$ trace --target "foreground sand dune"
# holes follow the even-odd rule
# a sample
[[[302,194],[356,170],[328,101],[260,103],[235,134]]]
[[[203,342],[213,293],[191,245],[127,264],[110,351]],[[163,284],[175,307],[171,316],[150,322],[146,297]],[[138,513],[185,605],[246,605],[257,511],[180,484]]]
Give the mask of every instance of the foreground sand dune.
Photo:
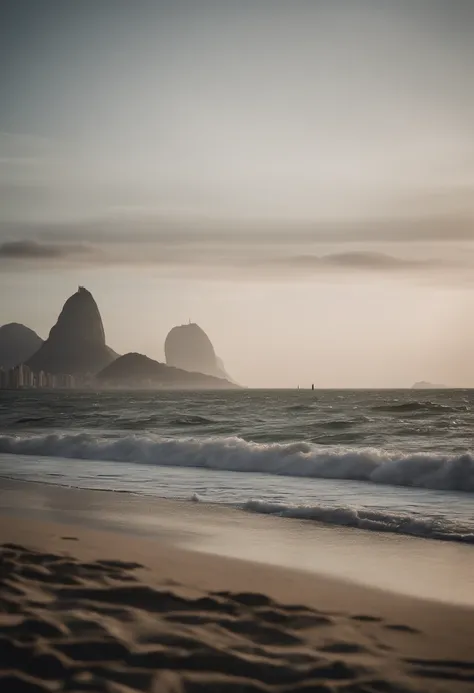
[[[346,614],[323,612],[310,607],[283,605],[260,593],[220,591],[194,594],[174,583],[149,584],[141,578],[138,564],[109,560],[87,561],[58,553],[46,553],[7,543],[0,549],[0,627],[0,690],[9,693],[38,693],[48,691],[168,691],[172,692],[229,691],[236,693],[273,691],[379,693],[474,690],[474,662],[410,657],[410,640],[416,653],[416,640],[425,636],[414,628],[363,613]],[[392,634],[404,637],[403,653],[396,648]]]

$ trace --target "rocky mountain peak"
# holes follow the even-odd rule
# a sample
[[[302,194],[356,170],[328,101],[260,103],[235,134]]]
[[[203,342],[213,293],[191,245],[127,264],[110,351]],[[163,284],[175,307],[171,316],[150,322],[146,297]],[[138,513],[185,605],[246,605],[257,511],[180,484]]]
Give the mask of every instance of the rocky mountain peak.
[[[56,323],[51,330],[48,338],[28,362],[31,369],[37,372],[41,370],[52,373],[89,374],[95,374],[114,360],[118,356],[106,344],[104,327],[98,306],[91,293],[81,285],[77,292],[67,299],[63,307]]]
[[[101,316],[96,302],[91,293],[83,287],[79,286],[78,291],[67,299],[60,314],[56,324],[52,327],[49,337],[55,339],[59,338],[71,341],[78,339],[105,345],[105,333]]]
[[[230,379],[225,371],[221,360],[217,357],[211,341],[205,332],[196,322],[173,327],[165,339],[165,355],[167,365],[193,372],[198,372],[220,378]]]

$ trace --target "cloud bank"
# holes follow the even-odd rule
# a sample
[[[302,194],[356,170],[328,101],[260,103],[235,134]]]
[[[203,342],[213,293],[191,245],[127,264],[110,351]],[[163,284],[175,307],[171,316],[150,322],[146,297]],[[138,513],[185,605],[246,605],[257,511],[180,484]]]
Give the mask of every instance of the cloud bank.
[[[0,244],[0,258],[15,260],[35,260],[42,261],[47,260],[68,259],[83,255],[86,261],[89,250],[85,245],[71,244],[49,244],[40,242],[33,240],[20,240],[18,241],[7,241]]]
[[[16,272],[29,271],[33,264],[39,271],[71,265],[86,268],[129,267],[153,269],[163,275],[211,279],[227,277],[237,280],[302,280],[322,278],[329,276],[372,275],[415,278],[431,277],[441,279],[449,273],[474,269],[474,250],[447,257],[442,254],[426,256],[423,247],[419,248],[417,257],[410,253],[412,246],[398,245],[394,253],[368,247],[341,247],[336,244],[331,250],[324,244],[295,242],[290,246],[287,241],[279,243],[273,238],[265,243],[243,238],[217,238],[196,236],[185,243],[181,237],[164,236],[153,240],[100,242],[83,244],[40,241],[25,239],[0,243],[0,266]]]

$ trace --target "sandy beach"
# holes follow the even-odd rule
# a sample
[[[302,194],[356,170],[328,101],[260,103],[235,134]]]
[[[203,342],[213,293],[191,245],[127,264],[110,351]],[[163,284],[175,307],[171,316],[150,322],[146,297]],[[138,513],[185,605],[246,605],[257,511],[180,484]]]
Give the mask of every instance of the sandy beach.
[[[170,521],[166,531],[166,516],[180,515],[180,503],[125,498],[125,494],[82,491],[2,480],[0,509],[1,605],[0,688],[6,691],[280,691],[359,692],[472,691],[474,687],[474,660],[472,653],[474,610],[455,603],[419,598],[305,570],[231,557],[218,551],[192,550],[194,532],[197,536],[199,522],[232,523],[232,516],[223,509],[187,504],[188,526]],[[138,531],[124,512],[121,525],[112,521],[120,502],[149,518],[149,531]],[[151,518],[162,517],[157,531]],[[92,512],[77,513],[78,504]]]

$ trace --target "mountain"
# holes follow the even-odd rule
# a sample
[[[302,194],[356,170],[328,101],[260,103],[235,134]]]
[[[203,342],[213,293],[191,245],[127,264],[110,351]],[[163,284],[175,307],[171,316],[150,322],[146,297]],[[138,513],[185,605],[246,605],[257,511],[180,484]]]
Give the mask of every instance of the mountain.
[[[222,377],[234,384],[237,385],[239,384],[231,378],[227,372],[225,368],[223,360],[220,357],[216,356],[216,360],[218,369],[218,371],[221,375],[217,377]]]
[[[56,323],[51,329],[48,339],[43,343],[35,354],[27,361],[27,365],[35,372],[41,371],[77,375],[95,374],[116,359],[118,355],[106,345],[104,328],[98,307],[91,293],[83,287],[79,287],[78,291],[66,301]]]
[[[236,387],[232,382],[197,372],[190,372],[163,364],[138,353],[129,353],[118,358],[104,369],[96,376],[97,380],[105,385],[127,387],[155,386],[161,388],[194,389],[227,389]]]
[[[42,346],[43,340],[31,329],[19,323],[9,323],[0,327],[0,367],[8,369],[26,361]]]
[[[224,379],[231,380],[224,368],[223,362],[217,357],[213,346],[207,334],[195,323],[173,327],[165,339],[165,356],[167,365],[193,372],[197,372]]]
[[[425,381],[421,381],[416,383],[412,386],[412,389],[446,389],[447,385],[435,384]]]

